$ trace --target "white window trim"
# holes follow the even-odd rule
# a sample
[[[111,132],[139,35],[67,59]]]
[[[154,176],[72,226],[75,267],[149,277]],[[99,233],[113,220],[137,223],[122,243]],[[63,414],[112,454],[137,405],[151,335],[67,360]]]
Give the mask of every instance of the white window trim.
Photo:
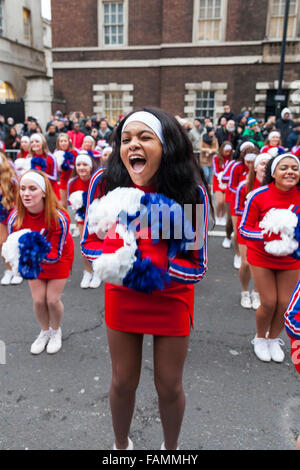
[[[224,106],[227,101],[227,94],[228,82],[216,82],[204,81],[197,83],[185,83],[185,87],[186,93],[184,98],[185,102],[184,113],[187,118],[194,119],[195,115],[196,107],[196,95],[197,91],[215,91],[214,116],[214,122],[217,122],[218,117],[224,112]]]
[[[277,38],[273,38],[269,35],[271,19],[271,9],[273,0],[269,0],[268,3],[267,23],[266,24],[266,37],[268,40],[275,41],[281,41],[283,37]],[[291,40],[298,38],[298,34],[300,22],[300,0],[297,0],[296,13],[296,19],[295,24],[293,37],[287,38]]]
[[[93,112],[105,116],[105,92],[123,92],[123,101],[122,105],[123,113],[126,114],[133,110],[132,101],[133,103],[133,96],[134,84],[125,84],[110,83],[106,84],[93,84],[93,99],[94,103]]]
[[[198,44],[213,43],[219,44],[221,42],[226,40],[226,32],[228,5],[228,0],[221,0],[221,30],[220,37],[218,41],[212,40],[214,41],[201,40],[197,39],[198,33],[198,24],[200,4],[199,0],[194,0],[193,15],[193,36],[192,40],[194,44]]]
[[[128,45],[128,0],[123,0],[124,27],[123,34],[123,44],[108,45],[104,43],[104,30],[103,25],[104,21],[102,13],[103,11],[103,3],[111,3],[114,1],[106,0],[98,0],[97,6],[98,10],[97,14],[98,18],[98,47],[104,49],[119,49],[123,47]],[[114,0],[117,1],[119,0]]]

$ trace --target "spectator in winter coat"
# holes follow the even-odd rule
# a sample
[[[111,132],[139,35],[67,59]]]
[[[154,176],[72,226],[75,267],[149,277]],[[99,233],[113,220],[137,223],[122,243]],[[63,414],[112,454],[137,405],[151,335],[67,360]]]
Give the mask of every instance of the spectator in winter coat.
[[[242,132],[242,137],[244,141],[250,141],[253,143],[260,149],[264,146],[264,141],[260,128],[259,128],[257,120],[251,117],[250,117],[247,122],[247,126],[243,133]]]
[[[291,113],[289,108],[284,108],[281,112],[281,118],[277,119],[276,124],[276,128],[280,130],[281,134],[282,144],[284,147],[288,147],[287,142],[287,138],[289,134],[293,129],[293,121],[291,118]]]
[[[104,139],[108,144],[109,142],[109,140],[112,134],[112,132],[108,127],[108,125],[106,119],[105,120],[104,118],[100,120],[99,129],[99,139]]]
[[[236,116],[235,115],[231,110],[231,109],[230,105],[226,104],[225,103],[223,110],[224,108],[224,111],[218,120],[218,124],[220,124],[221,118],[224,117],[226,118],[227,122],[230,120],[235,120]]]
[[[56,142],[58,134],[57,134],[55,125],[53,123],[48,126],[48,131],[46,135],[45,136],[47,143],[49,149],[52,154],[56,148]]]
[[[194,119],[194,124],[192,128],[189,132],[188,134],[193,146],[194,156],[199,162],[199,155],[200,151],[199,149],[200,145],[201,137],[204,131],[201,121],[198,117]]]
[[[287,141],[287,146],[290,151],[294,146],[296,146],[298,139],[300,135],[300,121],[294,123],[293,130],[288,134]]]

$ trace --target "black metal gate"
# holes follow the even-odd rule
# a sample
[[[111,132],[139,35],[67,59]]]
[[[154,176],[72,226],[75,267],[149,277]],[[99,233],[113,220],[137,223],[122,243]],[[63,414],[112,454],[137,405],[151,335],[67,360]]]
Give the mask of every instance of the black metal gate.
[[[277,103],[275,97],[277,94],[277,90],[273,89],[269,90],[267,90],[267,94],[266,109],[265,119],[267,120],[269,116],[274,115],[276,115],[276,111]],[[281,94],[282,98],[280,102],[281,111],[284,107],[287,107],[289,94],[289,90],[282,90]]]
[[[13,100],[8,100],[7,99],[5,103],[0,103],[0,115],[2,115],[7,119],[8,117],[12,117],[14,119],[15,123],[23,123],[25,119],[25,107],[24,102],[22,99],[17,101]]]

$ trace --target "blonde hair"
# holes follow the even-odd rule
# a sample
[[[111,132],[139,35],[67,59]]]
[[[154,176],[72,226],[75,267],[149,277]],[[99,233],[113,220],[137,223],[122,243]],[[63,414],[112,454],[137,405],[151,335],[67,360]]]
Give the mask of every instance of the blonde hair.
[[[2,161],[0,165],[0,185],[2,194],[2,198],[1,202],[4,207],[8,210],[12,208],[15,204],[16,196],[15,186],[13,182],[14,178],[18,182],[18,178],[14,170],[4,152],[0,150],[0,154]]]
[[[44,205],[45,213],[45,218],[48,230],[53,222],[58,223],[58,211],[63,209],[56,196],[49,180],[45,174],[41,171],[37,170],[28,170],[33,171],[41,175],[45,182],[45,189],[46,187],[45,196],[45,201]],[[18,189],[16,202],[17,210],[17,216],[15,224],[17,229],[21,229],[25,215],[25,208],[22,201],[20,194],[20,186]],[[23,176],[27,173],[26,171]]]
[[[42,150],[44,154],[48,155],[50,152],[49,148],[48,147],[47,142],[43,134],[38,132],[34,133],[38,135],[41,137],[42,141]],[[35,155],[35,154],[32,150],[31,146],[30,144],[30,148],[29,152],[30,156],[34,157]]]
[[[56,148],[57,150],[61,150],[60,148],[59,141],[61,137],[63,137],[67,138],[69,144],[68,149],[69,152],[72,148],[73,149],[72,141],[70,137],[67,133],[60,133],[57,138],[56,143]]]

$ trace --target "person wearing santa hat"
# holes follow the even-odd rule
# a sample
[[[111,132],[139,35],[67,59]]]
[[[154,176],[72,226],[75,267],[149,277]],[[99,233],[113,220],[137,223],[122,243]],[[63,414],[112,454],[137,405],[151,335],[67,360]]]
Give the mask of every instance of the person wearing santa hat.
[[[300,209],[300,163],[298,158],[291,154],[282,154],[270,160],[267,164],[265,178],[262,186],[250,193],[244,210],[239,229],[247,244],[247,258],[255,286],[259,293],[261,304],[256,313],[256,335],[252,342],[256,356],[261,360],[267,362],[272,360],[276,362],[284,362],[284,352],[281,348],[283,341],[279,336],[284,327],[284,315],[292,293],[299,279],[300,267],[300,260],[294,256],[299,244],[295,237]]]
[[[33,302],[34,309],[41,331],[37,338],[33,343],[30,350],[32,354],[39,354],[47,347],[48,354],[53,354],[60,350],[62,345],[62,338],[61,325],[64,308],[61,298],[63,291],[72,269],[74,254],[74,245],[73,240],[69,232],[70,218],[59,203],[52,188],[51,182],[45,173],[35,170],[30,170],[21,177],[17,195],[16,207],[9,215],[7,223],[8,237],[2,248],[2,255],[13,271],[28,280]]]

